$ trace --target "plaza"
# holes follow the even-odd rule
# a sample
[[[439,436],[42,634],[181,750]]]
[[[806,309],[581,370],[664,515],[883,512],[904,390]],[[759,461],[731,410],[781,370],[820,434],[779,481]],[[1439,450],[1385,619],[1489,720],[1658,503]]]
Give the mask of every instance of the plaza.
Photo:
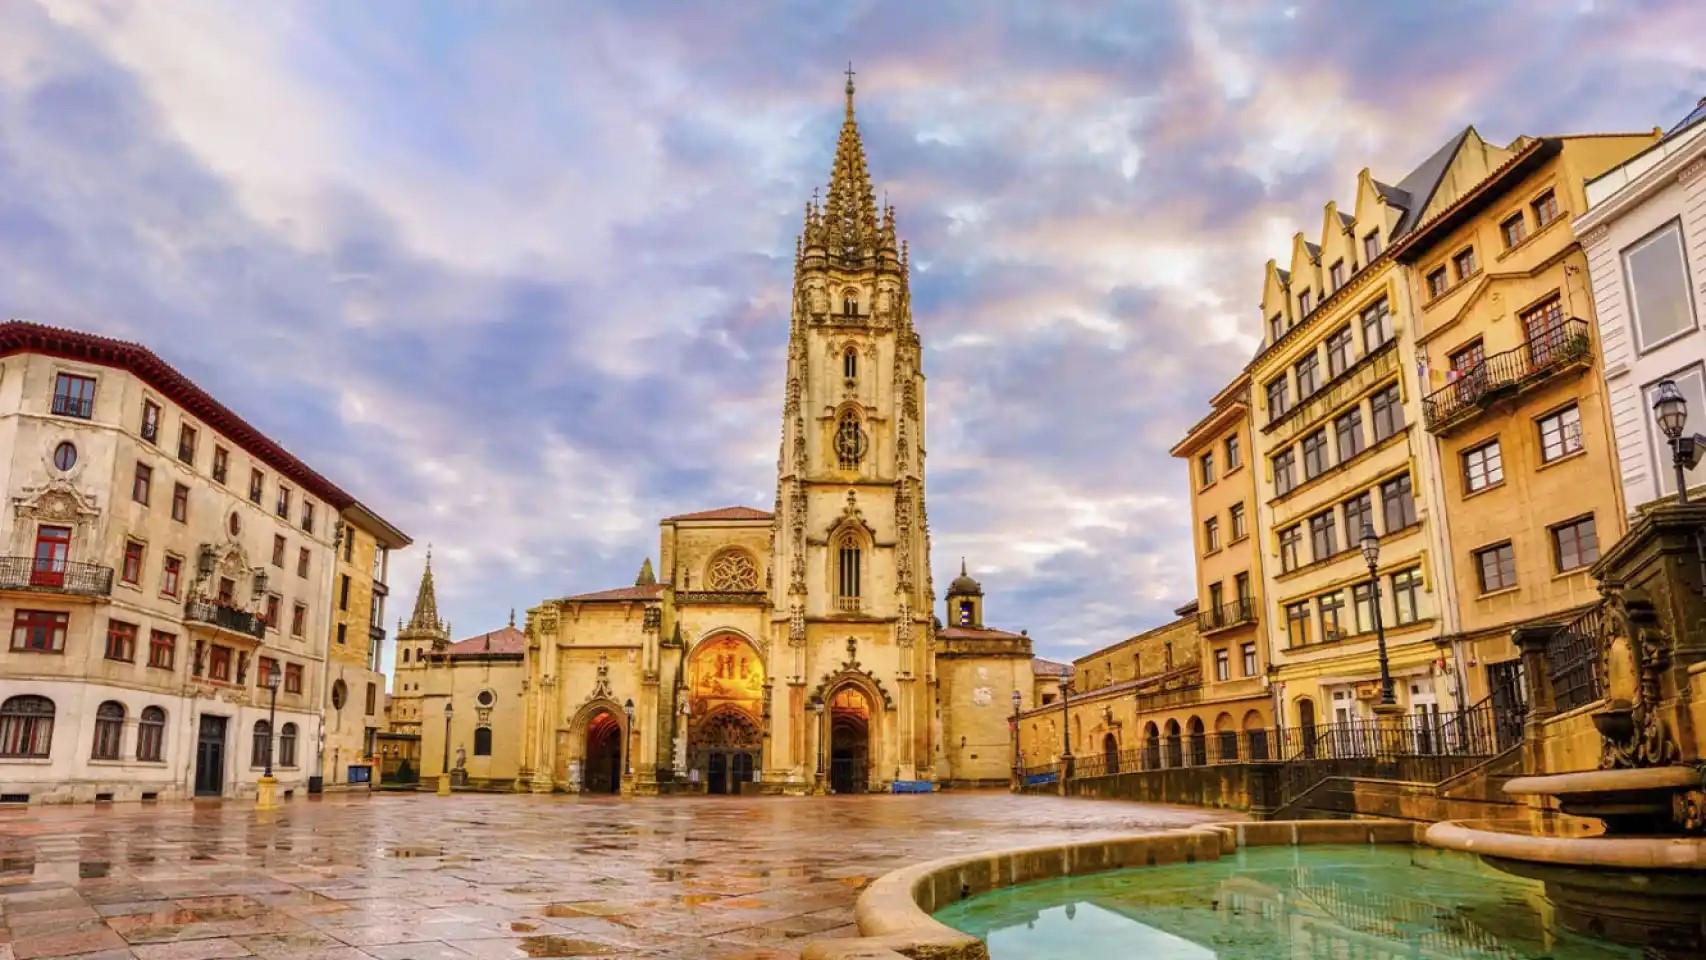
[[[292,801],[270,814],[232,802],[42,807],[0,816],[0,960],[30,960],[77,954],[89,960],[219,960],[251,956],[275,960],[496,960],[509,957],[630,956],[665,958],[789,958],[814,939],[855,936],[852,903],[872,879],[899,866],[951,853],[1159,831],[1229,817],[1225,811],[971,791],[918,796],[634,799],[468,794],[446,800],[422,794],[331,797]]]

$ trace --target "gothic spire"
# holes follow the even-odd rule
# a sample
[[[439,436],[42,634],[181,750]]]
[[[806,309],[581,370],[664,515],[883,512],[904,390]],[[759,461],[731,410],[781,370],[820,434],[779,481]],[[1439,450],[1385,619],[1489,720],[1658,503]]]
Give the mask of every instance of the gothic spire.
[[[834,256],[861,257],[875,253],[878,247],[878,210],[868,172],[861,138],[854,112],[854,74],[850,64],[847,73],[845,115],[838,142],[827,195],[822,204],[822,243]]]
[[[439,618],[431,564],[431,548],[429,544],[426,556],[426,560],[412,615],[405,629],[413,631],[422,631],[443,632],[447,627]]]

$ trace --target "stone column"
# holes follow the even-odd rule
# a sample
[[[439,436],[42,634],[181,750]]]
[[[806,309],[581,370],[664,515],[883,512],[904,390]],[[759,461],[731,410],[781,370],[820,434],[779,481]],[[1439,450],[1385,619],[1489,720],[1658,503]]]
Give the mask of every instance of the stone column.
[[[1544,721],[1556,713],[1556,703],[1546,651],[1552,639],[1562,628],[1556,623],[1533,623],[1519,626],[1512,630],[1512,642],[1520,650],[1528,701],[1524,725],[1523,760],[1524,771],[1530,773],[1544,772],[1543,751]]]

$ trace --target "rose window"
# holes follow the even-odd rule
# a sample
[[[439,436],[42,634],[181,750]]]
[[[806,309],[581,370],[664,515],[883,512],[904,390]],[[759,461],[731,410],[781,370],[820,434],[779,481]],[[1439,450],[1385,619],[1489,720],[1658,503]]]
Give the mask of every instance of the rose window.
[[[726,551],[713,559],[709,569],[709,580],[711,588],[718,591],[751,591],[758,589],[759,573],[756,564],[751,556],[742,551]]]

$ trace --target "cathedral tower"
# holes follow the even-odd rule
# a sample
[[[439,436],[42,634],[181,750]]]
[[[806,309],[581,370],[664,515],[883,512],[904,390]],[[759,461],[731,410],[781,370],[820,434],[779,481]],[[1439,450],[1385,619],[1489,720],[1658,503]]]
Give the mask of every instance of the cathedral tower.
[[[796,255],[774,528],[772,669],[791,691],[785,729],[778,723],[769,759],[778,778],[803,769],[818,777],[869,776],[858,788],[926,778],[933,765],[930,726],[930,660],[932,591],[924,497],[924,389],[920,342],[910,314],[907,248],[896,240],[894,208],[876,203],[854,110],[853,74],[849,69],[844,117],[826,195],[808,201]]]

